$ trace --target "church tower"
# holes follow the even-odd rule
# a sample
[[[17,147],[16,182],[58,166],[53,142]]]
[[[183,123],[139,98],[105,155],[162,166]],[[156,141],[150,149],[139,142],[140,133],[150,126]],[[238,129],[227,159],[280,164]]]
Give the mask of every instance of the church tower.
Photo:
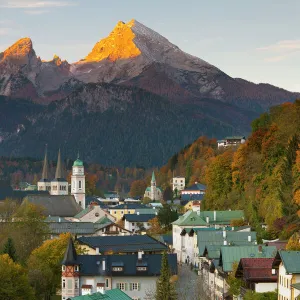
[[[150,199],[153,200],[157,200],[155,199],[156,197],[156,181],[154,171],[152,173],[151,186]]]
[[[51,181],[51,195],[68,195],[68,183],[65,178],[64,180],[62,169],[61,154],[60,150],[59,148],[58,157],[56,170],[55,177],[56,178]]]
[[[46,145],[44,161],[43,166],[42,177],[38,182],[38,190],[41,191],[51,191],[51,184],[49,180],[48,179],[48,164],[47,151],[47,147]]]
[[[77,255],[75,247],[72,238],[70,238],[67,249],[65,253],[64,258],[62,262],[62,300],[66,300],[72,297],[75,297],[80,295],[79,279],[80,274],[79,271],[79,266],[77,262]]]
[[[79,158],[79,154],[78,157],[74,163],[72,168],[71,185],[71,194],[74,195],[76,201],[84,210],[85,208],[85,180],[84,167],[83,163]]]

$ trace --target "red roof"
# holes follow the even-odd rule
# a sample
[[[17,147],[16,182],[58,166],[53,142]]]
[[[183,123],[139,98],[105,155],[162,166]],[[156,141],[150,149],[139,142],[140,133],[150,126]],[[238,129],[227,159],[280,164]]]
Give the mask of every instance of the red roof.
[[[274,259],[275,258],[242,258],[240,261],[237,272],[237,277],[243,277],[244,281],[261,282],[276,282],[278,277],[278,274],[272,274],[272,266]]]
[[[266,245],[269,246],[274,246],[278,249],[276,250],[285,250],[286,248],[287,242],[285,241],[276,241],[274,242],[267,242]]]
[[[97,287],[105,287],[105,283],[97,283]]]

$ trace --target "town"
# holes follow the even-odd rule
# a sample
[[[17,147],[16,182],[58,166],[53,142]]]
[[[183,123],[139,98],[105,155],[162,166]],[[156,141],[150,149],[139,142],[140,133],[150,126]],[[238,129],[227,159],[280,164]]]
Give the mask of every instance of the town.
[[[47,147],[43,163],[42,176],[35,185],[27,185],[21,190],[16,190],[6,196],[2,185],[0,209],[2,232],[9,232],[9,223],[19,226],[38,218],[45,226],[41,243],[29,256],[29,261],[35,261],[35,271],[42,276],[43,272],[38,264],[39,251],[49,251],[50,259],[56,266],[52,271],[56,281],[46,277],[54,285],[49,292],[48,281],[46,291],[40,285],[40,297],[51,296],[51,299],[73,300],[104,299],[160,299],[158,295],[160,289],[173,290],[174,298],[167,299],[256,299],[257,295],[268,295],[269,299],[296,299],[300,294],[300,252],[293,248],[299,241],[299,236],[294,236],[289,240],[266,240],[254,230],[243,210],[202,210],[207,188],[206,185],[198,182],[186,187],[186,177],[177,175],[169,181],[173,192],[170,199],[163,199],[164,191],[157,185],[155,171],[152,171],[151,180],[142,198],[121,198],[117,192],[106,193],[104,197],[86,195],[85,165],[78,155],[73,164],[69,183],[64,174],[65,169],[60,149],[58,154],[54,179],[49,178]],[[9,256],[2,256],[2,268],[20,260],[16,255],[15,241],[8,236],[2,250]],[[217,142],[217,149],[235,148],[245,143],[245,137],[229,137]],[[54,258],[50,258],[55,247],[61,248]],[[36,281],[36,277],[31,274],[29,279]],[[189,288],[187,282],[195,282]],[[262,230],[268,225],[261,223]],[[13,200],[20,198],[19,204]],[[148,199],[145,204],[143,199]]]

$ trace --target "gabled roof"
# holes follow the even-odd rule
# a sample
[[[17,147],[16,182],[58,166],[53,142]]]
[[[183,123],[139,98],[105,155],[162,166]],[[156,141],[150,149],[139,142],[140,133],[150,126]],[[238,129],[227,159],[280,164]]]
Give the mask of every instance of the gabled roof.
[[[87,207],[74,216],[74,218],[80,219],[81,218],[91,211],[92,211],[94,207],[93,206],[89,206]]]
[[[162,251],[167,250],[167,246],[155,239],[147,235],[132,235],[128,236],[100,236],[84,237],[80,237],[78,240],[80,244],[86,245],[94,249],[99,248],[99,253],[104,253],[110,251],[124,253],[128,252],[149,251]]]
[[[300,274],[300,251],[286,251],[280,250],[279,253],[281,260],[285,268],[287,273],[292,274]]]
[[[30,194],[24,200],[22,204],[26,201],[30,203],[44,207],[44,211],[43,212],[45,216],[49,216],[72,217],[80,212],[82,209],[79,204],[75,200],[74,195],[66,195],[54,196],[47,194],[36,195]]]
[[[208,226],[208,225],[203,219],[200,215],[197,214],[197,212],[190,210],[183,214],[185,215],[180,216],[177,220],[172,223],[173,225],[186,226]]]
[[[130,222],[147,222],[156,217],[156,214],[125,214],[123,217],[124,220],[126,220]]]
[[[277,282],[278,274],[272,274],[272,266],[274,259],[275,258],[242,258],[239,263],[236,274],[236,278],[237,277],[243,278],[245,281],[256,282]]]
[[[88,295],[84,295],[70,298],[68,299],[75,300],[132,300],[132,298],[122,291],[118,289],[114,289],[110,290],[105,290],[105,294],[103,294],[99,292]]]
[[[101,224],[109,224],[114,222],[112,221],[108,218],[109,217],[104,216],[102,217],[97,221],[94,223]]]
[[[243,258],[274,258],[277,252],[276,247],[272,246],[264,246],[260,245],[252,246],[247,245],[249,246],[222,246],[221,248],[220,261],[220,266],[222,266],[224,272],[231,272],[232,270],[232,266],[235,262],[239,263],[240,259]]]

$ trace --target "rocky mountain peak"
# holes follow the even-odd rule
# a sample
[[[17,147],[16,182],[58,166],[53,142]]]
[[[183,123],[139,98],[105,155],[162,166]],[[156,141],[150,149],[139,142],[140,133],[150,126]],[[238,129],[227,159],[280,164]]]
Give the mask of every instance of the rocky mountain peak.
[[[22,64],[26,64],[31,57],[35,56],[35,52],[33,48],[32,42],[30,38],[26,37],[21,39],[14,43],[14,44],[4,51],[3,55],[2,60],[7,60],[7,59],[15,63]]]
[[[132,26],[131,22],[126,24],[120,20],[115,27],[109,35],[109,36],[99,41],[85,59],[85,61],[91,62],[95,62],[107,59],[111,61],[115,61],[119,59],[126,59],[135,57],[140,56],[141,52],[134,42],[135,35],[131,28]]]

